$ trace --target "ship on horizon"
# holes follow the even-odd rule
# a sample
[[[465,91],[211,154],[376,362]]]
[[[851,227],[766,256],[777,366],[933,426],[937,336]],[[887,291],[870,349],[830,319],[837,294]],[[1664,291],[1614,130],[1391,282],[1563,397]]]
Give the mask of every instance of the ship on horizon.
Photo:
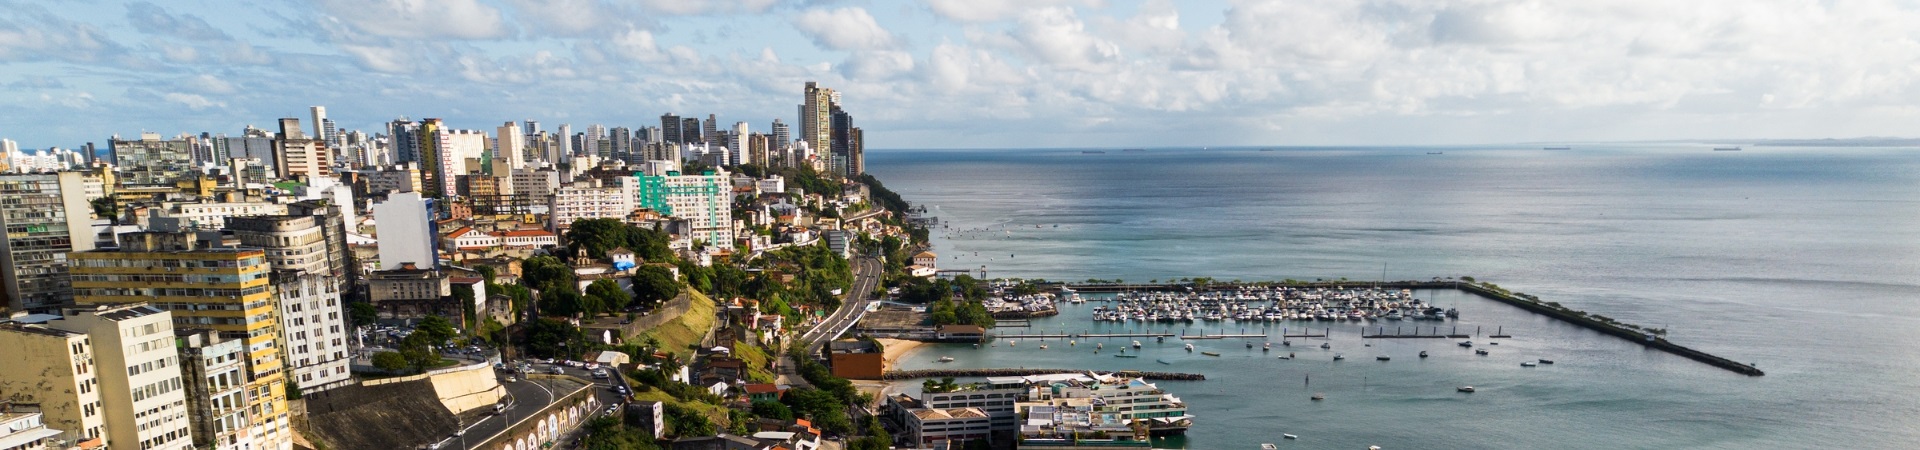
[[[1735,146],[1737,147],[1719,147],[1713,148],[1713,151],[1742,151],[1742,148]]]

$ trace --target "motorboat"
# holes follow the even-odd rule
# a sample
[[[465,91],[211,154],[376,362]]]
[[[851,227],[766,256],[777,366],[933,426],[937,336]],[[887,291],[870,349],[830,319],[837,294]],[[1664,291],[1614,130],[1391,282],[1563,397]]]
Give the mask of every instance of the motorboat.
[[[1140,349],[1142,346],[1141,342],[1135,339],[1132,343],[1132,347],[1136,349]]]
[[[1333,360],[1338,361],[1343,360],[1345,359],[1343,354],[1336,354],[1336,355],[1333,359]]]
[[[1426,358],[1429,356],[1427,352],[1426,351],[1422,351],[1417,355],[1421,358]]]
[[[1462,386],[1455,389],[1459,392],[1467,393],[1471,393],[1475,392],[1475,388],[1471,386]]]
[[[1038,348],[1042,350],[1044,350],[1048,349],[1048,346],[1045,344],[1040,344]]]
[[[1222,355],[1221,354],[1216,352],[1201,352],[1201,354],[1208,356],[1218,357]]]
[[[1297,439],[1299,438],[1295,435],[1291,434],[1283,434],[1283,438],[1285,439],[1292,440]]]
[[[1138,355],[1116,354],[1118,355],[1114,355],[1115,357],[1122,358],[1138,358]]]
[[[1483,349],[1476,349],[1475,353],[1478,355],[1482,356],[1486,356],[1490,353],[1487,350]]]
[[[947,362],[953,362],[955,359],[949,356],[943,356],[937,359],[938,362],[946,363]]]
[[[1324,400],[1326,398],[1325,394],[1321,393],[1317,393],[1310,396],[1311,400],[1318,401]]]
[[[1269,342],[1264,344],[1263,343],[1262,350],[1263,352],[1270,351],[1271,347],[1271,343]]]
[[[1325,349],[1330,349],[1330,343],[1323,343],[1320,347],[1320,348]]]
[[[1291,346],[1291,344],[1290,340],[1283,340],[1282,345],[1285,346]]]
[[[1249,349],[1253,348],[1253,346],[1251,342],[1247,342],[1245,345],[1245,347]]]
[[[1382,355],[1375,358],[1379,361],[1390,361],[1390,356]]]
[[[1534,362],[1523,362],[1519,364],[1523,367],[1536,367],[1538,364]]]
[[[1538,362],[1540,364],[1545,364],[1549,365],[1554,364],[1554,361],[1547,359],[1539,359]]]
[[[1469,341],[1463,341],[1458,344],[1458,345],[1462,347],[1471,347],[1473,346],[1471,342]]]

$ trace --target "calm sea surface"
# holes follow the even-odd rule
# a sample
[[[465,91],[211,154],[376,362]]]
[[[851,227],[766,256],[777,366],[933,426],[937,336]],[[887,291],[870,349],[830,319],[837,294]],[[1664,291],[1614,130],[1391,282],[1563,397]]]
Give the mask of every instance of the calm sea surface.
[[[1147,281],[1203,276],[1224,280],[1403,279],[1468,276],[1631,323],[1672,329],[1671,340],[1729,358],[1757,363],[1768,375],[1748,378],[1453,291],[1417,294],[1462,311],[1462,319],[1441,326],[1501,328],[1513,336],[1481,358],[1445,339],[1362,343],[1355,325],[1333,325],[1331,341],[1296,339],[1292,349],[1246,350],[1243,341],[1198,341],[1195,346],[1225,354],[1218,358],[1183,352],[1177,339],[1148,346],[1142,359],[1112,358],[1118,339],[1097,355],[1088,343],[988,347],[933,346],[912,356],[905,366],[1127,368],[1205,373],[1209,381],[1160,383],[1189,403],[1197,422],[1188,437],[1163,444],[1196,449],[1251,449],[1266,441],[1297,448],[1837,448],[1911,448],[1920,445],[1920,149],[1751,147],[1739,152],[1713,152],[1708,145],[1593,145],[1552,152],[1532,146],[1366,148],[1156,149],[1085,154],[1081,150],[875,151],[868,155],[869,170],[916,205],[924,205],[948,227],[933,232],[941,268],[985,268],[989,277]],[[1035,331],[1102,330],[1087,318],[1093,303],[1035,323]],[[1239,331],[1239,324],[1193,324],[1187,331]],[[1523,369],[1519,361],[1554,358],[1559,364]],[[1458,385],[1474,385],[1479,393],[1456,394]],[[1273,357],[1288,350],[1300,356],[1291,362]]]

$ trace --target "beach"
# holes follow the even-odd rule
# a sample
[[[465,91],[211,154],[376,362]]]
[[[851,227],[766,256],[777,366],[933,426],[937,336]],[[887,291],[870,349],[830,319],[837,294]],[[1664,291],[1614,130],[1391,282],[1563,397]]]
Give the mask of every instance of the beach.
[[[897,365],[901,358],[908,355],[923,344],[918,341],[882,338],[875,340],[883,346],[884,350],[883,354],[884,370],[889,371],[895,370]]]

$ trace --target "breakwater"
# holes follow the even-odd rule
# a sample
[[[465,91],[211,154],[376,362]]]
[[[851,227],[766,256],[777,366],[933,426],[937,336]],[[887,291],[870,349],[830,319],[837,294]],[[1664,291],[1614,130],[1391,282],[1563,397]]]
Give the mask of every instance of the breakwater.
[[[927,378],[962,377],[1024,376],[1083,372],[1087,370],[1068,369],[1019,368],[987,368],[983,369],[945,369],[899,370],[886,372],[882,376],[882,380],[897,380]],[[1114,374],[1130,377],[1137,377],[1150,380],[1195,381],[1206,380],[1203,374],[1191,373],[1136,371],[1129,371],[1110,372]]]
[[[1284,286],[1300,288],[1364,288],[1399,289],[1453,289],[1469,293],[1600,332],[1740,374],[1751,376],[1763,376],[1764,372],[1753,366],[1667,341],[1658,331],[1619,322],[1607,317],[1576,310],[1551,302],[1541,302],[1537,297],[1508,291],[1493,284],[1464,280],[1460,281],[1321,282],[1269,283],[1248,283],[1247,286]],[[1214,284],[1197,287],[1181,284],[1066,284],[1064,286],[1079,292],[1113,292],[1158,290],[1177,291],[1227,291],[1240,289],[1241,284]]]

